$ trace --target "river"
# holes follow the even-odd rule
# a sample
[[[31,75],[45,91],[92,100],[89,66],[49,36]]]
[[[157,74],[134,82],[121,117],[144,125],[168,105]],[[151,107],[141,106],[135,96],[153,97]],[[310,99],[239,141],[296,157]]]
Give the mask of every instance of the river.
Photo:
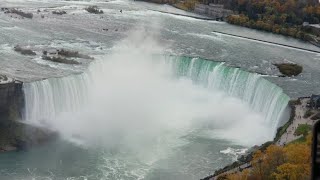
[[[0,12],[0,69],[1,73],[25,82],[24,86],[26,105],[25,122],[55,130],[61,135],[59,139],[42,146],[32,148],[25,152],[0,153],[0,180],[58,179],[198,179],[213,173],[217,169],[233,161],[249,147],[272,139],[277,127],[285,116],[285,108],[289,99],[320,92],[319,54],[301,50],[223,35],[212,31],[217,31],[315,50],[319,50],[317,47],[295,39],[235,26],[220,22],[203,20],[157,12],[162,11],[193,15],[166,5],[158,5],[141,2],[119,0],[111,1],[80,1],[4,0],[0,7],[17,7],[25,11],[34,13],[33,19],[22,19],[11,17],[7,14]],[[69,65],[41,60],[41,51],[60,48],[76,50],[94,57],[95,61],[80,59],[81,65]],[[296,77],[277,77],[281,74],[272,64],[278,62],[294,62],[303,66],[303,73]],[[18,44],[30,48],[38,53],[34,57],[24,56],[14,52],[13,47]],[[90,5],[96,5],[105,12],[100,15],[86,13],[84,8]],[[60,16],[52,14],[52,10],[64,10],[68,13]]]

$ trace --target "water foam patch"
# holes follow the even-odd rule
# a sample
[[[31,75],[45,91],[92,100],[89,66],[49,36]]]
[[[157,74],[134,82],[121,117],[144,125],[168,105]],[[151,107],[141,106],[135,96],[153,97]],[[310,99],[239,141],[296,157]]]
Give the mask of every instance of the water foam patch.
[[[108,153],[101,155],[105,160],[99,164],[105,177],[121,177],[125,173],[134,179],[141,178],[162,159],[168,159],[180,149],[194,142],[186,137],[196,131],[198,135],[213,140],[222,139],[226,142],[231,141],[235,145],[248,146],[257,144],[273,138],[279,118],[289,99],[279,87],[267,81],[257,74],[249,73],[236,68],[227,67],[224,63],[210,61],[198,58],[171,56],[164,55],[164,48],[145,32],[134,32],[113,48],[110,54],[102,55],[91,64],[85,73],[62,78],[56,78],[24,84],[26,108],[26,121],[48,127],[57,131],[64,139],[75,142],[89,148],[100,148]],[[181,172],[187,172],[188,167],[181,167]],[[115,164],[108,168],[107,163]],[[233,154],[240,154],[236,150]]]
[[[245,154],[248,149],[244,148],[237,149],[235,148],[228,147],[227,149],[223,150],[220,151],[220,153],[232,156],[234,160],[235,162],[239,156]]]

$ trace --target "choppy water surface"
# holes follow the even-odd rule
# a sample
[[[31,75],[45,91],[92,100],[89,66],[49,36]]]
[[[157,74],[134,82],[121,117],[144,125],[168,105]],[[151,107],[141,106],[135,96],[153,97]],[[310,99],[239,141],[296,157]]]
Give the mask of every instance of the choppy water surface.
[[[25,121],[58,131],[62,138],[43,146],[34,148],[26,152],[15,152],[0,154],[0,179],[8,180],[15,179],[152,179],[198,179],[231,162],[248,147],[272,139],[289,97],[298,97],[320,92],[319,54],[226,36],[211,32],[214,30],[312,49],[318,48],[297,40],[230,25],[222,22],[207,21],[160,13],[155,10],[189,14],[165,5],[157,5],[131,1],[78,1],[4,0],[0,7],[17,7],[35,14],[33,20],[15,18],[0,12],[0,72],[25,82],[26,112]],[[96,61],[81,60],[82,65],[68,65],[45,61],[40,58],[42,50],[60,48],[76,50],[94,57]],[[278,62],[295,62],[305,67],[302,74],[294,78],[280,78],[278,71],[272,64]],[[37,56],[31,57],[20,55],[13,51],[13,46],[18,44],[29,47],[37,52]],[[105,13],[101,15],[88,14],[83,9],[89,5],[98,5]],[[60,16],[52,15],[51,10],[64,9],[68,14]],[[267,74],[263,76],[245,71]]]
[[[40,51],[48,47],[77,49],[92,55],[106,54],[118,40],[126,37],[129,30],[138,27],[143,27],[158,34],[157,39],[167,46],[166,53],[191,56],[198,56],[218,61],[224,61],[229,65],[243,68],[247,70],[272,75],[279,73],[272,63],[281,62],[293,62],[303,65],[304,71],[301,75],[295,78],[275,78],[269,77],[268,79],[282,87],[289,96],[296,97],[313,93],[319,93],[319,62],[319,55],[302,51],[220,35],[212,32],[214,30],[286,44],[312,49],[319,49],[315,46],[294,39],[230,25],[220,22],[198,20],[190,18],[159,13],[152,10],[159,10],[180,13],[184,13],[167,5],[157,5],[123,0],[111,1],[50,1],[34,0],[24,1],[6,0],[0,6],[7,7],[20,7],[35,14],[33,19],[14,19],[0,12],[1,35],[0,40],[2,61],[1,62],[1,72],[5,73],[26,81],[41,78],[64,75],[76,72],[83,71],[83,67],[73,67],[44,62],[38,58],[23,57],[13,52],[12,47],[17,44],[27,45]],[[83,8],[96,4],[106,12],[102,15],[94,15],[86,13]],[[69,13],[62,16],[52,15],[51,10],[64,9]],[[37,9],[49,11],[37,14]],[[44,19],[40,18],[42,14],[46,15]],[[107,33],[102,29],[108,29]],[[122,9],[123,13],[118,12]]]

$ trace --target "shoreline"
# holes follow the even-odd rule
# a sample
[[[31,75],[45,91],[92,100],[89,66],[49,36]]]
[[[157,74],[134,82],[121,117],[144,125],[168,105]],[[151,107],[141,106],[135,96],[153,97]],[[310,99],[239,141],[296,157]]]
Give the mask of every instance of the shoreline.
[[[232,34],[219,31],[212,30],[212,32],[221,34],[234,37],[250,40],[255,41],[261,42],[274,45],[280,46],[288,48],[293,48],[293,49],[305,51],[315,53],[320,53],[320,49],[319,51],[310,49],[303,48],[289,45],[279,43],[263,40],[258,39],[254,38],[252,38],[244,36],[236,35]]]
[[[201,20],[216,21],[216,19],[201,15],[197,16],[195,16],[183,14],[176,13],[163,11],[159,10],[150,10],[152,11],[161,13],[166,14],[168,14],[180,16],[192,18]],[[178,9],[180,9],[176,7],[171,5],[171,6],[176,8]],[[185,11],[188,12],[190,11]],[[194,12],[189,12],[192,13]],[[180,10],[182,10],[181,8]],[[198,15],[197,13],[196,15]]]
[[[151,11],[153,11],[162,13],[175,15],[193,18],[203,20],[215,21],[219,21],[219,18],[216,18],[208,16],[205,14],[196,13],[195,11],[192,11],[181,8],[175,4],[167,3],[154,2],[145,0],[137,0],[140,1],[149,3],[160,4],[166,4],[171,6],[177,9],[190,13],[197,15],[200,15],[198,16],[186,15],[177,13],[154,10]],[[313,38],[307,40],[301,39],[303,38],[298,38],[287,35],[286,35],[279,33],[275,33],[271,31],[261,30],[244,26],[231,23],[224,19],[222,22],[225,22],[231,25],[233,25],[237,26],[251,29],[274,34],[283,36],[284,37],[288,37],[299,40],[303,41],[303,42],[311,44],[316,47],[320,48],[320,43],[313,39]],[[258,39],[242,36],[220,32],[217,31],[216,33],[219,33],[236,37],[243,38],[251,40],[253,40],[261,42],[268,43],[281,46],[288,47],[296,49],[303,50],[310,52],[316,53],[320,53],[320,51],[307,49],[283,44],[276,43]]]
[[[178,15],[192,18],[194,18],[196,17],[185,15],[180,14],[168,13],[171,14]],[[244,168],[244,166],[240,166],[240,168]],[[164,13],[166,13],[165,11]],[[248,166],[247,165],[247,167],[248,167]]]
[[[216,170],[214,174],[206,177],[200,180],[216,180],[220,176],[237,173],[245,169],[251,169],[251,160],[249,156],[252,156],[253,153],[258,150],[264,151],[269,145],[273,144],[279,146],[284,146],[288,144],[293,143],[305,137],[302,135],[296,135],[295,132],[299,125],[309,125],[312,127],[319,119],[314,120],[313,117],[317,115],[317,112],[307,117],[305,116],[307,112],[311,109],[307,105],[311,97],[299,97],[298,99],[289,101],[288,105],[291,109],[293,116],[292,115],[284,125],[278,128],[277,132],[273,141],[266,142],[258,147],[260,148],[256,148],[249,154],[242,155],[245,159],[245,162],[241,162],[238,157],[238,160],[220,169]],[[320,110],[315,110],[319,112],[320,114]],[[252,149],[256,146],[254,146],[250,149]],[[246,159],[249,157],[249,160]]]

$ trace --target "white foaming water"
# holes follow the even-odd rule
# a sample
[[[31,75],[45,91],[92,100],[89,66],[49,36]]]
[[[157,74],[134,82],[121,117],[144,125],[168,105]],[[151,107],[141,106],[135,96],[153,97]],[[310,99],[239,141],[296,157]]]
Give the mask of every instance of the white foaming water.
[[[207,39],[218,41],[224,41],[224,40],[221,35],[221,34],[210,35],[202,34],[192,33],[187,33],[186,35],[200,37],[198,38]]]
[[[232,156],[234,161],[236,161],[239,155],[242,155],[249,149],[245,148],[237,149],[229,147],[227,149],[219,151],[221,152],[219,153],[230,155]]]
[[[115,161],[116,165],[111,167],[103,165],[99,168],[107,178],[118,178],[124,169],[130,168],[128,177],[142,178],[158,160],[169,156],[175,148],[179,147],[189,142],[183,137],[195,131],[201,131],[196,135],[233,141],[236,144],[247,146],[263,142],[272,138],[276,129],[279,117],[286,106],[288,98],[279,87],[265,80],[258,75],[227,67],[222,64],[200,59],[181,57],[154,55],[163,53],[163,48],[147,35],[141,36],[147,32],[137,32],[118,44],[111,54],[92,63],[87,71],[82,74],[61,78],[55,78],[24,84],[26,108],[25,121],[41,126],[45,126],[57,131],[66,139],[90,147],[104,147],[117,149],[119,154],[112,159],[108,156],[103,164],[109,164]],[[125,164],[135,158],[136,165]],[[123,156],[130,160],[123,162]]]
[[[102,128],[105,132],[105,126],[109,126],[108,130],[117,133],[119,129],[131,132],[133,127],[140,126],[146,131],[154,125],[169,126],[180,129],[193,123],[192,120],[197,122],[201,119],[205,119],[210,123],[214,122],[215,134],[220,134],[216,127],[223,127],[224,131],[219,137],[224,136],[228,139],[239,140],[240,144],[248,145],[272,138],[282,112],[287,104],[288,98],[279,87],[262,78],[256,74],[245,72],[239,69],[227,67],[220,63],[193,58],[168,56],[154,56],[155,53],[161,53],[162,49],[149,38],[140,36],[139,38],[129,38],[120,44],[114,49],[114,53],[94,62],[85,73],[63,78],[54,78],[25,84],[26,113],[25,117],[27,121],[40,125],[44,123],[53,127],[57,130],[66,133],[84,135],[79,125],[83,124],[89,136],[98,132],[97,128]],[[262,140],[250,133],[259,134],[265,136]],[[91,125],[98,125],[93,132],[89,131]],[[127,130],[127,123],[130,123],[130,130]],[[59,124],[59,120],[63,121],[63,124]],[[243,127],[249,130],[244,132]],[[260,127],[265,133],[260,132]],[[249,139],[243,140],[244,136]],[[140,41],[144,42],[136,45]],[[228,129],[233,130],[228,133]]]
[[[173,57],[169,60],[174,64],[176,75],[186,77],[196,83],[208,89],[215,91],[224,91],[228,96],[235,97],[239,99],[250,107],[253,111],[258,113],[263,116],[263,123],[268,124],[269,128],[275,133],[280,117],[288,102],[289,98],[288,96],[284,94],[281,88],[262,78],[262,76],[257,74],[243,71],[238,68],[231,68],[223,65],[225,63],[217,63],[196,58],[182,57],[177,58]]]

